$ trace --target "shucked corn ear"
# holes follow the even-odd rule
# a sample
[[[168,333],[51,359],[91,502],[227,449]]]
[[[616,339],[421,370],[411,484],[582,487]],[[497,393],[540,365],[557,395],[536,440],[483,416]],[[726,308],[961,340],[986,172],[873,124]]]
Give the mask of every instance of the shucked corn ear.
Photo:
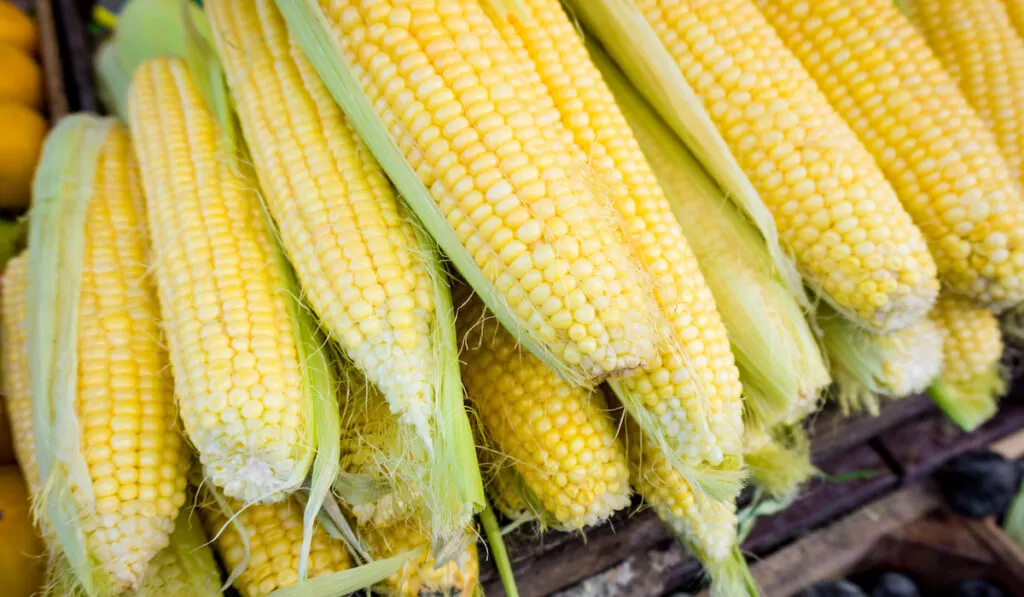
[[[1020,0],[1002,0],[1008,15],[1019,37],[1024,37],[1024,1]]]
[[[470,402],[479,418],[489,446],[497,459],[506,458],[541,507],[540,520],[561,528],[580,529],[598,523],[629,504],[630,490],[625,451],[616,437],[616,430],[608,416],[606,402],[600,393],[576,387],[559,378],[538,359],[518,346],[513,336],[489,313],[477,297],[460,301],[457,320],[463,363],[463,379]]]
[[[586,164],[564,159],[572,153],[563,141],[545,132],[534,108],[514,92],[523,85],[521,67],[478,3],[453,0],[425,6],[380,0],[372,2],[301,2],[277,2],[293,34],[352,123],[426,229],[504,325],[514,333],[518,341],[564,377],[578,383],[592,383],[614,373],[626,373],[655,359],[657,317],[645,282],[622,239],[616,217]]]
[[[222,595],[220,570],[202,527],[201,521],[188,509],[183,509],[179,514],[168,545],[155,556],[147,568],[140,588],[131,594],[132,597],[217,597]],[[86,593],[75,580],[65,558],[51,554],[47,572],[48,580],[45,595],[49,597],[86,597]]]
[[[944,343],[947,332],[933,319],[925,318],[902,330],[885,334],[873,334],[857,327],[837,314],[824,310],[818,320],[824,334],[823,338],[836,386],[837,397],[844,411],[865,409],[872,414],[878,414],[878,395],[899,398],[922,391],[937,377],[942,369]]]
[[[899,329],[924,316],[938,293],[935,265],[921,236],[873,159],[750,0],[570,0],[569,5],[599,39],[666,121],[684,140],[703,147],[697,155],[731,193],[735,176],[723,177],[718,168],[722,156],[708,155],[719,141],[732,156],[774,216],[782,242],[789,248],[809,285],[860,325],[879,331]],[[714,122],[709,133],[706,118]]]
[[[636,490],[703,565],[711,580],[711,596],[716,597],[754,597],[759,594],[737,543],[737,523],[735,502],[731,501],[714,501],[702,492],[695,491],[681,475],[671,467],[662,450],[644,437],[636,424],[626,416],[624,420],[625,441],[628,447],[630,476]]]
[[[304,294],[331,338],[336,340],[370,380],[381,388],[395,412],[415,427],[429,442],[436,381],[432,335],[437,324],[430,271],[424,255],[428,253],[376,161],[360,140],[291,35],[272,0],[216,0],[205,4],[244,134],[251,149],[268,210],[275,219],[283,245],[295,269]]]
[[[754,0],[791,51],[801,60],[821,89],[874,156],[927,241],[941,280],[954,292],[998,309],[1024,300],[1024,204],[1016,180],[990,131],[928,48],[927,42],[890,0]]]
[[[1004,348],[997,319],[991,312],[964,299],[942,294],[931,315],[932,320],[945,330],[944,359],[941,375],[929,388],[929,394],[950,418],[967,431],[977,428],[996,412],[996,402],[1006,388],[999,362]]]
[[[311,381],[311,369],[321,353],[308,350],[311,336],[295,302],[297,291],[280,256],[258,195],[255,178],[226,139],[182,60],[162,58],[143,63],[136,71],[127,103],[146,193],[154,253],[153,272],[158,288],[182,421],[211,481],[228,495],[245,501],[276,500],[303,482],[313,459],[319,417],[314,415],[314,402],[333,395],[331,385]]]
[[[795,422],[816,409],[821,391],[831,382],[822,351],[798,300],[790,291],[774,263],[761,234],[733,205],[679,139],[638,95],[604,54],[594,48],[593,55],[666,195],[675,217],[689,239],[725,324],[739,370],[748,420],[759,427],[768,428],[779,422]]]
[[[683,453],[689,464],[720,466],[727,457],[739,455],[742,430],[741,387],[724,326],[694,256],[666,198],[618,106],[573,25],[557,0],[526,0],[517,4],[517,9],[499,13],[493,3],[482,3],[510,48],[520,50],[525,67],[536,73],[536,96],[553,105],[559,120],[551,126],[562,127],[608,186],[611,203],[617,211],[634,255],[653,281],[654,297],[668,323],[668,337],[657,358],[644,370],[612,385],[627,409],[635,415],[646,433],[655,434],[668,451]]]
[[[15,455],[26,481],[30,495],[37,496],[41,487],[35,451],[27,347],[27,278],[28,258],[27,253],[22,253],[9,260],[5,267],[0,285],[0,318],[2,322],[2,377],[4,402],[11,429]]]
[[[1024,183],[1024,82],[1020,74],[1024,68],[1024,43],[1011,22],[1006,7],[998,0],[903,0],[905,11],[910,19],[927,40],[931,48],[978,114],[995,134],[996,139],[1018,180]]]
[[[418,524],[405,519],[384,527],[366,526],[361,528],[361,532],[373,553],[374,557],[380,558],[408,552],[415,553],[399,570],[382,582],[374,586],[374,592],[389,597],[419,597],[423,595],[473,596],[479,587],[479,564],[475,540],[466,540],[457,555],[440,566],[431,554],[429,536],[423,533]],[[475,535],[471,533],[466,537],[475,539]]]
[[[139,588],[148,563],[167,543],[179,509],[184,503],[188,458],[183,439],[176,429],[174,391],[163,342],[156,291],[148,274],[150,244],[145,222],[146,212],[128,131],[111,119],[76,114],[61,121],[47,139],[33,188],[33,208],[29,235],[27,341],[36,459],[43,489],[37,500],[38,513],[52,530],[78,581],[90,595],[122,592]]]

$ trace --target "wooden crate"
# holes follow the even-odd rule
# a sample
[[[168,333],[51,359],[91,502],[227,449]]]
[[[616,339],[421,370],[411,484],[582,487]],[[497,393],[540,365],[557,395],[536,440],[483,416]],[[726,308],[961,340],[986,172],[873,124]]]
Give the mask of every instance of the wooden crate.
[[[32,15],[36,21],[40,40],[40,46],[38,59],[44,75],[45,113],[50,121],[54,122],[69,112],[69,106],[65,84],[59,37],[53,7],[49,0],[13,0],[16,6]]]

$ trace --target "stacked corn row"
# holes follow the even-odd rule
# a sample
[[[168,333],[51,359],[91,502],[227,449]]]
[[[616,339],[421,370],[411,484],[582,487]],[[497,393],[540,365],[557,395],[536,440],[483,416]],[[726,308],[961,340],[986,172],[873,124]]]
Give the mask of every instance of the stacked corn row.
[[[556,0],[331,1],[211,0],[197,45],[220,52],[204,66],[222,70],[242,135],[235,136],[218,77],[181,59],[161,57],[139,65],[125,101],[132,129],[91,117],[73,117],[52,136],[37,181],[28,259],[12,264],[4,294],[4,345],[4,375],[23,466],[30,471],[51,550],[87,594],[137,592],[166,575],[161,561],[185,495],[185,444],[175,428],[177,414],[210,484],[202,515],[235,585],[245,595],[265,595],[311,578],[348,587],[355,560],[378,559],[378,590],[388,594],[471,591],[478,585],[471,515],[482,506],[473,434],[493,502],[509,516],[574,530],[602,522],[639,492],[708,566],[715,596],[755,593],[736,543],[735,495],[747,473],[768,493],[783,497],[813,472],[797,421],[813,409],[829,376],[808,316],[812,304],[788,278],[789,258],[829,306],[818,314],[843,405],[875,408],[874,395],[929,391],[960,425],[973,427],[990,414],[1002,384],[997,364],[1002,346],[993,312],[1024,299],[1019,156],[1009,154],[1012,117],[999,110],[1001,75],[979,75],[951,50],[927,47],[929,17],[920,17],[924,38],[885,0],[808,3],[795,0],[603,0],[570,3],[619,63],[588,47]],[[468,285],[456,287],[454,303],[434,245],[444,251]],[[52,344],[80,355],[72,371],[46,348]],[[75,392],[48,383],[51,376],[74,375]],[[81,446],[55,441],[76,424]],[[69,279],[74,292],[52,286],[56,275]],[[78,230],[61,243],[54,230]],[[751,190],[727,205],[734,189]]]

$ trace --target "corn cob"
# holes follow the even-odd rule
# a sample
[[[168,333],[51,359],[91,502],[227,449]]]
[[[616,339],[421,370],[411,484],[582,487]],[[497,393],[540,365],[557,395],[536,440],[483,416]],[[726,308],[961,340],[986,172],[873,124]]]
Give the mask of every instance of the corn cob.
[[[413,226],[379,166],[357,136],[285,26],[272,0],[219,0],[206,5],[241,124],[254,158],[265,200],[305,294],[331,338],[337,340],[371,381],[380,387],[395,411],[428,439],[433,400],[435,368],[430,337],[436,324],[430,275],[423,257],[430,250],[421,246]]]
[[[993,0],[950,0],[936,1],[904,0],[905,11],[973,107],[992,131],[1017,180],[1024,181],[1024,82],[1018,74],[1024,70],[1024,43],[1015,30],[1005,7],[1001,2]]]
[[[941,372],[943,360],[943,346],[946,334],[942,326],[928,317],[905,329],[887,334],[873,334],[858,328],[837,314],[824,312],[818,321],[824,333],[823,338],[836,384],[837,396],[844,411],[865,409],[872,414],[878,414],[878,395],[899,398],[923,391]]]
[[[474,298],[460,305],[457,322],[462,350],[463,380],[469,398],[496,453],[507,458],[543,508],[551,523],[562,528],[579,529],[596,523],[629,504],[629,484],[625,452],[616,439],[616,431],[606,413],[607,407],[601,394],[574,387],[558,377],[538,359],[520,349],[512,335],[487,313],[482,302]]]
[[[1004,308],[1024,298],[1024,205],[1016,181],[994,138],[928,48],[925,40],[889,0],[828,0],[810,3],[802,0],[754,0],[791,51],[801,60],[821,89],[874,156],[928,242],[942,281],[953,291],[995,308]]]
[[[704,494],[693,490],[686,480],[672,467],[656,444],[645,440],[636,424],[625,416],[624,424],[629,461],[630,478],[637,491],[672,531],[703,564],[712,582],[711,597],[753,597],[758,594],[737,543],[737,523],[735,502],[731,501],[713,501]]]
[[[563,376],[577,383],[592,383],[612,374],[640,368],[655,356],[656,319],[647,287],[620,236],[615,217],[584,165],[564,167],[568,147],[543,131],[533,109],[514,93],[520,82],[519,66],[478,3],[454,0],[423,6],[381,0],[368,2],[277,2],[291,29],[334,96],[348,113],[362,116],[351,121],[426,228],[492,310],[526,347]]]
[[[498,14],[491,3],[490,17],[511,48],[522,47],[523,62],[537,74],[538,96],[550,95],[562,125],[569,131],[571,138],[610,187],[611,201],[619,216],[634,254],[653,281],[655,299],[669,323],[669,342],[647,369],[613,385],[628,409],[638,406],[657,418],[670,449],[686,454],[691,461],[721,465],[724,456],[739,454],[742,425],[741,388],[726,331],[694,255],[631,130],[578,35],[557,0],[528,0],[518,3],[519,10]]]
[[[243,597],[264,597],[278,589],[296,584],[299,580],[298,570],[303,534],[303,507],[294,495],[280,502],[268,505],[256,504],[246,507],[236,500],[230,500],[228,511],[213,505],[202,510],[207,532],[214,540],[215,547],[226,568],[236,575],[233,585]],[[343,542],[331,538],[319,524],[314,527],[311,553],[309,562],[308,579],[351,568],[351,560]]]
[[[662,115],[685,140],[686,126],[676,124],[688,118],[673,104],[674,91],[665,95],[659,67],[672,62],[677,83],[691,87],[741,168],[774,216],[782,242],[789,248],[809,284],[845,314],[867,328],[882,331],[902,328],[925,315],[939,291],[933,262],[923,238],[868,152],[829,104],[797,59],[790,53],[750,0],[637,0],[628,4],[618,0],[573,0],[568,3],[627,70]],[[621,36],[621,25],[643,28],[642,38]]]
[[[14,452],[26,481],[31,496],[38,495],[41,486],[36,458],[32,422],[32,405],[30,392],[27,347],[27,277],[28,257],[25,252],[9,260],[5,268],[0,289],[0,317],[2,321],[2,372],[4,400],[12,431]]]
[[[421,532],[418,525],[404,520],[386,527],[363,527],[361,531],[374,554],[378,559],[410,551],[418,550],[406,564],[386,580],[374,586],[374,592],[390,597],[418,597],[422,595],[435,595],[470,596],[475,594],[479,580],[479,567],[476,544],[469,540],[456,556],[439,566],[431,554],[429,537]]]
[[[304,480],[312,458],[310,430],[297,336],[289,307],[284,274],[274,263],[276,247],[269,232],[251,173],[233,159],[186,68],[179,59],[156,59],[138,67],[129,93],[129,112],[149,208],[149,226],[153,236],[154,270],[164,318],[182,421],[203,462],[206,475],[229,496],[249,501],[279,499]]]
[[[999,363],[1003,350],[1003,344],[997,319],[991,312],[964,299],[942,294],[931,315],[932,319],[946,331],[942,372],[929,389],[929,394],[952,420],[967,431],[977,428],[996,412],[996,400],[1006,389]]]
[[[53,528],[63,553],[69,556],[77,579],[90,591],[122,592],[138,588],[150,559],[166,545],[178,512],[184,502],[188,454],[176,428],[173,388],[162,338],[156,292],[147,274],[150,245],[145,225],[145,209],[128,131],[111,120],[78,114],[63,120],[48,138],[33,190],[33,208],[29,240],[27,300],[27,344],[36,460],[43,489],[37,503],[46,529]]]
[[[528,520],[538,520],[542,525],[547,523],[543,509],[536,505],[537,499],[531,493],[522,477],[516,470],[513,462],[507,457],[495,451],[493,447],[481,445],[478,448],[478,457],[490,504],[506,518],[513,521]]]
[[[605,55],[594,48],[593,56],[661,185],[674,215],[693,248],[726,326],[743,388],[747,422],[764,429],[781,422],[795,422],[816,409],[821,391],[831,381],[818,342],[804,315],[800,299],[792,294],[771,256],[763,235],[726,197],[689,151],[638,95]]]

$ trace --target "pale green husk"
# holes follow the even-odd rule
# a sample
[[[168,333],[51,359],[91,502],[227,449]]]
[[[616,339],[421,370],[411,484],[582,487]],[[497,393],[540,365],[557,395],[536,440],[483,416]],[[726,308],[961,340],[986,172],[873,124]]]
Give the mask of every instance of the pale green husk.
[[[567,364],[544,343],[533,335],[528,325],[507,307],[505,300],[476,264],[468,250],[463,247],[425,186],[389,133],[341,52],[327,19],[316,0],[277,0],[277,4],[288,26],[336,101],[342,108],[359,135],[381,165],[421,224],[504,327],[516,337],[517,341],[562,377],[580,386],[592,382],[578,369]]]
[[[766,429],[778,423],[792,422],[813,410],[830,379],[818,341],[806,319],[800,304],[790,291],[775,265],[761,233],[726,198],[724,193],[675,135],[632,88],[628,81],[601,50],[591,44],[592,57],[612,91],[662,187],[694,253],[726,327],[744,388],[747,422]]]
[[[180,568],[189,585],[191,592],[189,597],[215,597],[223,594],[220,588],[221,572],[198,517],[194,517],[188,508],[183,508],[179,514],[168,546],[164,548],[163,556],[173,556],[175,565]],[[137,597],[166,597],[146,590],[145,579]]]
[[[147,60],[162,56],[182,57],[186,55],[190,39],[183,26],[185,13],[200,29],[201,35],[209,39],[209,28],[202,17],[202,10],[191,0],[130,0],[119,15],[112,39],[115,57],[121,69],[130,76],[141,63]]]
[[[94,57],[93,64],[100,95],[103,103],[108,112],[126,122],[128,113],[127,114],[126,100],[131,80],[131,75],[121,65],[116,56],[116,50],[112,41],[108,40],[101,44]]]
[[[92,597],[109,591],[110,580],[100,573],[101,568],[88,551],[80,520],[90,512],[78,508],[72,496],[72,486],[88,504],[95,500],[84,454],[80,451],[80,427],[77,416],[77,334],[85,236],[85,219],[101,147],[114,121],[84,114],[77,114],[62,119],[47,138],[34,180],[29,232],[28,267],[28,348],[36,458],[43,488],[34,505],[36,516],[47,518],[75,577],[87,595]]]
[[[941,377],[928,387],[927,392],[933,400],[949,418],[965,431],[969,432],[975,430],[993,416],[997,411],[997,399],[1006,391],[1006,384],[1001,367],[997,364],[966,382],[954,383]]]
[[[758,597],[761,593],[738,545],[732,549],[729,557],[716,561],[701,561],[705,571],[710,580],[710,597]]]
[[[745,462],[750,471],[753,485],[774,499],[785,499],[796,494],[801,486],[816,474],[817,470],[811,462],[810,443],[804,430],[798,426],[774,430],[766,443],[746,453]]]

